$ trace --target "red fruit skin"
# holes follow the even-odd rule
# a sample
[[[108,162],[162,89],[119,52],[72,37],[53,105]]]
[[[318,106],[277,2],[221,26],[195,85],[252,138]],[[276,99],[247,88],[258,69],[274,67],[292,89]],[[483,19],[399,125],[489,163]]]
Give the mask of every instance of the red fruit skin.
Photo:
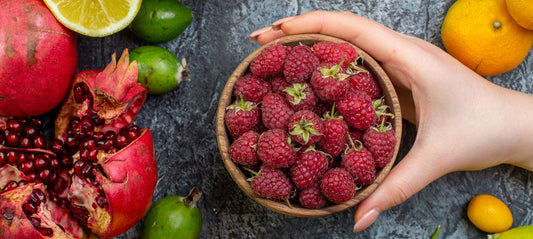
[[[291,117],[294,113],[294,112],[284,97],[278,94],[272,93],[268,93],[264,98],[261,105],[261,112],[263,124],[270,129],[287,129],[287,127]]]
[[[323,117],[325,113],[330,112],[332,109],[333,104],[332,103],[320,100],[319,100],[315,106],[313,108],[313,112],[322,117]]]
[[[151,132],[146,128],[141,136],[126,148],[112,155],[107,155],[102,166],[109,179],[102,176],[96,180],[102,185],[109,204],[109,212],[112,216],[108,225],[100,221],[96,221],[97,227],[103,229],[100,231],[95,231],[93,227],[93,232],[101,238],[109,238],[117,236],[124,233],[140,221],[147,212],[151,206],[153,193],[157,182],[157,167],[155,159],[155,152],[153,146],[153,141]]]
[[[319,142],[322,137],[323,133],[323,123],[322,119],[313,112],[309,110],[302,110],[293,114],[290,119],[288,126],[288,131],[290,136],[293,141],[298,143],[302,145],[312,145]],[[305,125],[301,125],[302,121],[305,121]],[[301,133],[297,133],[298,129],[302,131]],[[306,140],[306,135],[308,137]]]
[[[317,182],[322,176],[328,168],[329,163],[327,156],[323,153],[319,151],[313,150],[308,150],[298,154],[298,158],[296,162],[290,166],[290,174],[293,181],[296,187],[300,189],[304,189],[309,187]]]
[[[291,49],[289,46],[284,46],[280,44],[273,44],[263,49],[261,53],[250,63],[250,71],[256,76],[262,77],[266,77],[283,73],[283,66],[288,54]]]
[[[305,45],[300,45],[293,47],[286,60],[284,64],[284,68],[283,73],[286,78],[287,82],[292,83],[302,83],[308,81],[316,67],[320,64],[318,57],[314,55],[309,46]]]
[[[316,56],[324,63],[330,63],[339,64],[344,59],[343,67],[347,67],[352,62],[356,61],[358,55],[356,49],[348,43],[341,43],[323,42],[319,42],[313,45],[312,49]]]
[[[274,94],[275,93],[282,95],[284,97],[286,97],[287,93],[284,90],[287,88],[292,86],[292,84],[288,83],[283,76],[276,76],[272,78],[270,83],[271,85],[271,90]]]
[[[258,156],[265,166],[275,168],[289,167],[291,165],[296,161],[297,157],[295,149],[287,142],[289,136],[285,130],[277,129],[272,129],[260,135],[258,142]]]
[[[321,192],[326,198],[332,202],[337,204],[345,202],[353,198],[355,194],[356,190],[356,185],[353,180],[353,178],[349,172],[343,168],[332,168],[326,172],[321,180],[320,187]]]
[[[324,119],[324,129],[322,138],[319,144],[321,150],[330,155],[334,157],[338,156],[346,149],[348,141],[347,142],[348,126],[344,120],[337,118],[332,119]]]
[[[341,163],[341,167],[345,168],[353,177],[355,182],[360,185],[363,186],[369,185],[374,182],[376,173],[375,163],[371,153],[364,146],[359,150],[352,149],[342,157]]]
[[[262,167],[258,175],[252,178],[251,185],[254,192],[261,196],[266,198],[279,199],[288,199],[291,195],[293,187],[288,177],[281,170],[273,168],[266,167]]]
[[[322,208],[327,204],[327,200],[321,193],[318,184],[314,184],[313,186],[307,188],[300,191],[299,196],[299,201],[303,207],[309,208],[312,209],[317,209]]]
[[[232,160],[236,163],[247,166],[251,166],[255,165],[259,163],[259,159],[257,153],[257,143],[259,138],[259,134],[253,131],[248,131],[234,141],[230,146],[229,153]]]
[[[15,1],[11,0],[0,1],[0,115],[22,117],[39,115],[49,111],[60,103],[65,98],[72,79],[77,69],[77,35],[58,22],[42,1],[38,0]]]
[[[374,124],[377,118],[376,112],[373,107],[372,100],[367,94],[361,91],[355,91],[351,92],[348,92],[345,97],[339,100],[336,107],[339,113],[341,114],[348,125],[357,129],[364,130],[368,128]]]
[[[328,69],[333,67],[338,64],[330,63],[322,63],[314,70],[311,78],[310,83],[315,91],[315,93],[319,99],[328,102],[333,102],[340,99],[345,95],[349,88],[349,82],[346,77],[346,79],[335,77],[327,76],[323,76],[323,75],[320,69],[322,68],[326,68]],[[346,70],[344,68],[339,71],[340,74],[345,74]]]
[[[226,112],[224,119],[227,128],[232,138],[235,139],[239,138],[242,134],[248,131],[253,129],[257,126],[260,121],[260,110],[255,104],[252,109],[246,110],[248,109],[234,108],[229,108]],[[234,106],[238,107],[239,102],[235,102]]]
[[[379,84],[374,78],[370,72],[363,66],[357,66],[365,70],[367,70],[367,72],[360,72],[356,74],[349,77],[350,88],[355,91],[358,90],[362,91],[366,93],[373,99],[377,99],[381,97],[382,95],[381,86],[380,88]]]
[[[238,79],[235,83],[234,90],[234,96],[239,100],[241,96],[245,101],[249,101],[257,103],[261,102],[263,98],[270,90],[270,84],[266,81],[258,77],[254,76],[250,74],[248,74]]]
[[[396,143],[396,138],[392,129],[381,132],[375,128],[371,127],[364,132],[363,137],[363,142],[364,144],[372,154],[374,158],[375,164],[377,168],[382,168],[386,166],[391,160],[394,154]]]

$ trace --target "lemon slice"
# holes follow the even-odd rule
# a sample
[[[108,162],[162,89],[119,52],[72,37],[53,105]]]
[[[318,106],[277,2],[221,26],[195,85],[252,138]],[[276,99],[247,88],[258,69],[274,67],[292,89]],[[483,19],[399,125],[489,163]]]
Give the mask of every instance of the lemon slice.
[[[140,7],[142,0],[44,0],[45,3],[56,18],[60,22],[66,27],[76,32],[87,36],[98,37],[108,36],[121,30],[128,26],[135,17]]]

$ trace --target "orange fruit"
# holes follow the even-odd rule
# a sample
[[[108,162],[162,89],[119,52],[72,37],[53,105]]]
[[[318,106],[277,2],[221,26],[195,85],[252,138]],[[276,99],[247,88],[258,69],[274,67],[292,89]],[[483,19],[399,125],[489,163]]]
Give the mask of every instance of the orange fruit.
[[[468,67],[481,75],[490,76],[500,74],[512,70],[521,63],[528,53],[533,44],[533,31],[525,29],[518,25],[512,18],[507,10],[505,0],[457,0],[449,9],[441,27],[441,35],[444,46],[447,52]]]
[[[533,30],[533,2],[530,0],[506,0],[506,4],[509,12],[513,19],[521,26],[527,29],[532,30]]]
[[[479,229],[488,233],[495,233],[502,232],[508,230],[512,226],[513,220],[512,214],[510,210],[505,203],[504,203],[499,199],[491,195],[485,194],[479,194],[472,198],[467,208],[467,215],[470,221]]]

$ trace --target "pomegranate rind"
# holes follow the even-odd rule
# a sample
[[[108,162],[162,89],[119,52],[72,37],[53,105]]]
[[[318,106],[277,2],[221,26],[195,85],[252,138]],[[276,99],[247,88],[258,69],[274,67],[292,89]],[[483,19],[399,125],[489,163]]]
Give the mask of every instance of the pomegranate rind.
[[[11,0],[0,1],[0,52],[0,115],[22,117],[39,115],[48,112],[60,103],[66,96],[72,79],[77,69],[77,35],[59,23],[54,17],[42,1],[36,0],[19,1]]]

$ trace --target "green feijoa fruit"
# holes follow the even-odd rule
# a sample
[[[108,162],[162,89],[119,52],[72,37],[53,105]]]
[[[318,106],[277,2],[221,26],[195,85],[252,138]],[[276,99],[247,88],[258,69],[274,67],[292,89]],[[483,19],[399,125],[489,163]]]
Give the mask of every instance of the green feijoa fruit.
[[[193,18],[193,14],[191,10],[177,0],[143,0],[136,16],[129,27],[136,36],[142,40],[152,43],[161,43],[169,41],[180,35],[190,24]]]
[[[193,188],[187,196],[183,197],[175,195],[165,197],[154,204],[147,214],[144,220],[143,237],[145,239],[175,238],[186,239],[195,239],[199,238],[202,227],[202,216],[200,211],[196,206],[197,201],[201,198],[201,193],[197,188]]]
[[[138,69],[138,82],[148,89],[148,93],[154,95],[160,95],[173,90],[178,86],[180,82],[190,80],[189,76],[187,72],[187,64],[184,58],[181,62],[172,52],[171,52],[164,48],[156,46],[142,46],[132,50],[130,53],[130,62],[137,61]]]
[[[509,230],[500,233],[490,234],[489,234],[487,238],[490,239],[521,239],[532,238],[533,236],[533,225],[524,225],[526,226],[521,226],[509,229]]]

